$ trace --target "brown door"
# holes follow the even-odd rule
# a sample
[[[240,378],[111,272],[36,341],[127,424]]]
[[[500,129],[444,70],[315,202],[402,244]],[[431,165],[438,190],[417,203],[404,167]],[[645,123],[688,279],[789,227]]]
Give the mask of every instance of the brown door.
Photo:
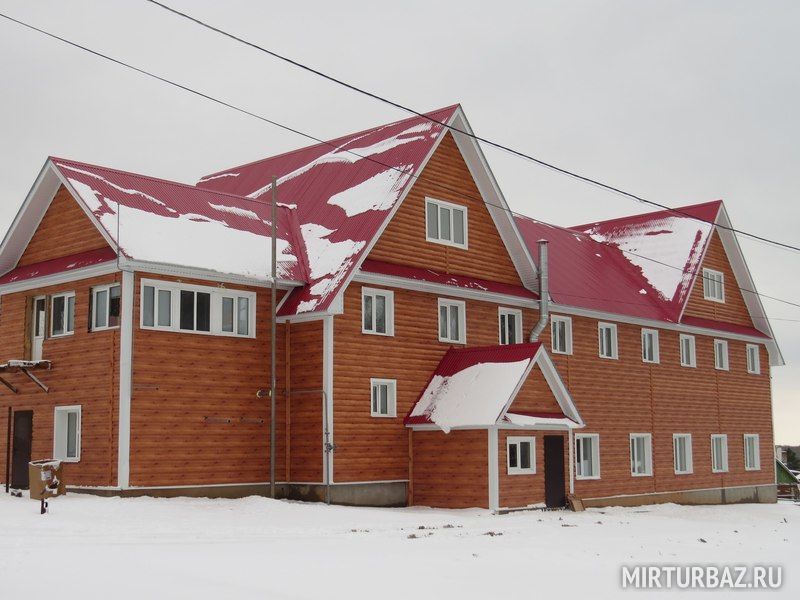
[[[545,483],[545,500],[546,506],[551,508],[562,507],[566,505],[565,479],[564,472],[564,440],[563,436],[545,435],[544,441]]]
[[[14,411],[12,464],[11,487],[18,489],[26,489],[29,487],[28,464],[31,460],[33,411]]]

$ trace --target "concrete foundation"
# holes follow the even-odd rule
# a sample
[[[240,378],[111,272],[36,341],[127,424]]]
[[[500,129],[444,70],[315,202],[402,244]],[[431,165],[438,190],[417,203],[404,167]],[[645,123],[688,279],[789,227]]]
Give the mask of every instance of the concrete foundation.
[[[582,499],[584,507],[629,506],[637,506],[650,504],[671,503],[690,505],[702,505],[748,503],[777,503],[777,489],[774,484],[763,485],[671,492],[637,495]]]

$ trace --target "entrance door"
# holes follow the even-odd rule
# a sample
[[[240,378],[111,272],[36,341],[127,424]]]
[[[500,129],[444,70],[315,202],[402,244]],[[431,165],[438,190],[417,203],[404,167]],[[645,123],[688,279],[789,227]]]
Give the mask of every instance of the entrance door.
[[[11,486],[17,489],[25,489],[29,487],[28,464],[31,460],[33,411],[15,411],[13,414],[14,418],[13,433],[12,467]]]
[[[564,468],[564,439],[562,436],[544,435],[545,488],[545,502],[547,507],[551,508],[562,507],[566,505],[566,498]]]
[[[31,350],[31,359],[35,361],[42,360],[42,350],[46,327],[46,298],[43,296],[34,299],[33,308],[32,329],[31,333],[32,337]]]

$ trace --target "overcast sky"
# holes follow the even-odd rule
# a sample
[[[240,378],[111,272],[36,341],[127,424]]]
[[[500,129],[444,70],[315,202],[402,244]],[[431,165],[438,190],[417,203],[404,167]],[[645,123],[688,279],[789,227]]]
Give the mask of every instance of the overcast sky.
[[[735,227],[797,245],[800,220],[800,35],[800,5],[797,1],[511,2],[294,2],[164,0],[170,4],[236,34],[423,111],[461,102],[476,133],[670,206],[724,199]],[[125,70],[0,18],[0,234],[4,233],[49,154],[191,183],[204,174],[305,145],[305,139]],[[143,0],[65,1],[0,0],[0,11],[324,139],[405,117],[404,113],[334,85],[169,14]],[[500,152],[484,149],[512,209],[565,226],[646,211],[648,207],[569,179]],[[800,308],[764,300],[788,365],[773,370],[776,442],[800,444]],[[740,237],[760,293],[800,302],[800,255]]]

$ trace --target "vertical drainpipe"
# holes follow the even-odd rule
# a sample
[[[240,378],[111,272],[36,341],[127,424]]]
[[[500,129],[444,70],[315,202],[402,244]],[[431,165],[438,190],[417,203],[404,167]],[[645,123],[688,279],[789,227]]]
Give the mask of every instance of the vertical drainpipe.
[[[540,304],[539,308],[540,314],[539,319],[530,334],[529,339],[530,343],[539,341],[539,336],[547,325],[549,316],[549,279],[548,256],[548,241],[542,239],[538,241],[539,253],[539,286]]]

